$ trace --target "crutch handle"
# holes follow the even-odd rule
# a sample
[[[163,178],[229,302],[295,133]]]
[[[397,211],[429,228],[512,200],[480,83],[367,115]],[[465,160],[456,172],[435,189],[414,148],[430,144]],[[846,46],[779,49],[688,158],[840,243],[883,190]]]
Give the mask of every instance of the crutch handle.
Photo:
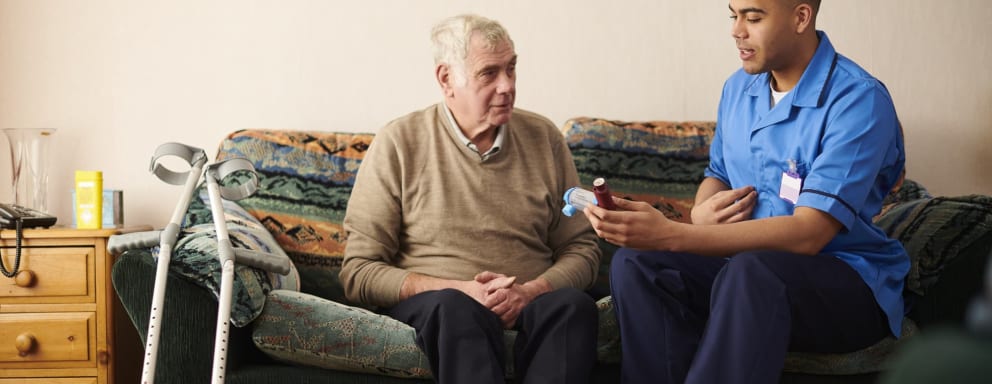
[[[142,248],[148,248],[159,244],[161,233],[160,229],[153,231],[135,232],[123,234],[116,234],[109,237],[107,249],[113,255],[119,255],[128,250]]]
[[[290,272],[291,266],[290,260],[286,257],[283,257],[273,254],[246,249],[235,248],[234,251],[237,263],[241,263],[268,271],[277,273],[281,275],[286,275]]]

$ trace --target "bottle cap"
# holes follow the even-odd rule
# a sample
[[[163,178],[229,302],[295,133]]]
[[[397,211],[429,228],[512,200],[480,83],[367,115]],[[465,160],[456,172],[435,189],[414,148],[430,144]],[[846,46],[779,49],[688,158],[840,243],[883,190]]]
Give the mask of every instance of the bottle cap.
[[[77,170],[75,173],[75,177],[78,179],[87,180],[102,179],[102,171],[89,171]]]

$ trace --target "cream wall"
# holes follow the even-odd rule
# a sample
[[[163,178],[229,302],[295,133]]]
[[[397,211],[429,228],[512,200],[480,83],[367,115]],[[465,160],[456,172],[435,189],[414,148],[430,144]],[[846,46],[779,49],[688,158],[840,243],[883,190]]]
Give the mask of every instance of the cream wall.
[[[433,80],[428,34],[431,25],[441,18],[463,12],[477,12],[499,20],[511,31],[519,53],[518,107],[539,111],[560,125],[569,117],[584,115],[620,119],[713,120],[722,82],[740,64],[730,36],[726,1],[664,0],[603,1],[593,0],[496,1],[492,2],[444,0],[295,1],[199,0],[151,1],[139,0],[0,0],[0,127],[57,127],[58,131],[49,191],[49,208],[64,223],[71,222],[70,194],[74,169],[103,170],[105,187],[125,190],[126,223],[166,224],[181,190],[160,182],[147,172],[148,161],[159,143],[178,141],[206,149],[212,155],[224,134],[245,127],[289,128],[315,130],[374,131],[393,118],[439,100],[440,94]],[[941,3],[919,0],[825,0],[819,26],[828,32],[837,49],[860,63],[889,86],[906,129],[908,174],[937,194],[992,193],[992,176],[986,169],[992,160],[988,147],[992,142],[992,49],[987,36],[992,4],[986,0],[959,0]],[[0,143],[0,201],[11,199],[7,150]]]

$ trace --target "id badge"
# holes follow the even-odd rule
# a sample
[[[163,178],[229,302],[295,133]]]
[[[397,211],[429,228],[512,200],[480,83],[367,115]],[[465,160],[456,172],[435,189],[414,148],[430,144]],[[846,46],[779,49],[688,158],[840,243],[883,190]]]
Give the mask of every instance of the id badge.
[[[782,175],[779,197],[794,204],[797,203],[802,186],[802,180],[797,173],[783,172]]]
[[[790,202],[794,205],[798,202],[798,198],[802,187],[803,180],[799,173],[796,161],[789,158],[788,163],[789,169],[785,172],[782,173],[782,177],[779,194],[780,198]]]

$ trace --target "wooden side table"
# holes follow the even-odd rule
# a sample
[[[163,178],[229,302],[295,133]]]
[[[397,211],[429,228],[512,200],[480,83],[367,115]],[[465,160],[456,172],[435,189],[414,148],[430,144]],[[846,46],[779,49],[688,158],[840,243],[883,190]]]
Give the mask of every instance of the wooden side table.
[[[24,230],[19,272],[14,278],[0,277],[0,384],[26,383],[91,384],[113,384],[116,359],[114,312],[119,305],[110,278],[113,261],[107,250],[107,241],[110,236],[123,231],[114,229],[84,230],[65,228]],[[0,232],[0,249],[5,268],[11,270],[15,262],[15,231],[5,229]]]

